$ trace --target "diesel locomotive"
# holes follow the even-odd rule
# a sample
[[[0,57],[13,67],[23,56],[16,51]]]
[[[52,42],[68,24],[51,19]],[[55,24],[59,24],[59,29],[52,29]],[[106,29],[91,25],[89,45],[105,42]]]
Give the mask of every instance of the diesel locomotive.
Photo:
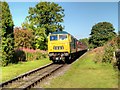
[[[69,63],[69,62],[72,58],[76,57],[81,50],[86,49],[86,46],[85,46],[70,34],[68,32],[64,31],[56,31],[58,32],[54,32],[50,34],[49,33],[48,40],[48,53],[49,59],[53,61],[53,63],[61,61],[64,61],[65,63]]]

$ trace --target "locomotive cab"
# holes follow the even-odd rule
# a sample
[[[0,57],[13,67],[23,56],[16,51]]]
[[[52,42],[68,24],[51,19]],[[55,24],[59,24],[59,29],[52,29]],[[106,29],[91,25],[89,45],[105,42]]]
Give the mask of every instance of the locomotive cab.
[[[70,40],[71,42],[70,37],[70,36],[67,32],[61,31],[57,32],[55,32],[49,35],[48,38],[48,53],[50,60],[52,60],[54,62],[65,61],[65,59],[69,57],[70,49],[69,50],[70,46]]]

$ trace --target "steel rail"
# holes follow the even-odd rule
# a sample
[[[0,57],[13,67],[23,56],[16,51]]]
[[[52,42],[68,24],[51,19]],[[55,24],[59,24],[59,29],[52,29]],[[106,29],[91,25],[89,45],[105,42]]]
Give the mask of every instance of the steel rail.
[[[65,65],[59,65],[59,66],[53,69],[48,72],[44,73],[43,75],[36,78],[32,81],[24,85],[19,87],[19,88],[23,90],[27,90],[30,89],[36,85],[37,85],[37,83],[41,81],[52,74],[53,73]]]
[[[49,66],[53,65],[53,63],[49,63],[51,64],[48,64],[39,68],[33,70],[20,75],[12,79],[2,83],[0,83],[0,87],[4,87],[5,85],[9,85],[8,84],[20,79],[26,77],[31,74],[32,74],[36,72]]]

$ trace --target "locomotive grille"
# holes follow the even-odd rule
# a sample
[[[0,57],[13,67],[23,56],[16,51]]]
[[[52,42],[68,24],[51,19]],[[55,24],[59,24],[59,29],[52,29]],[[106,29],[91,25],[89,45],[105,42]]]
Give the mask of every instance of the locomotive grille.
[[[54,46],[53,49],[56,50],[63,50],[65,48],[62,46]]]

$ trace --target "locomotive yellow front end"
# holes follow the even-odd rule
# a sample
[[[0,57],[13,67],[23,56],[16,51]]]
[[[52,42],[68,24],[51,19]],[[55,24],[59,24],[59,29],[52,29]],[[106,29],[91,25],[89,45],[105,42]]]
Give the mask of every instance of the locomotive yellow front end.
[[[54,62],[65,61],[65,59],[69,57],[70,51],[70,36],[67,32],[61,31],[57,32],[55,32],[49,35],[48,38],[48,53],[50,60],[52,60]]]

